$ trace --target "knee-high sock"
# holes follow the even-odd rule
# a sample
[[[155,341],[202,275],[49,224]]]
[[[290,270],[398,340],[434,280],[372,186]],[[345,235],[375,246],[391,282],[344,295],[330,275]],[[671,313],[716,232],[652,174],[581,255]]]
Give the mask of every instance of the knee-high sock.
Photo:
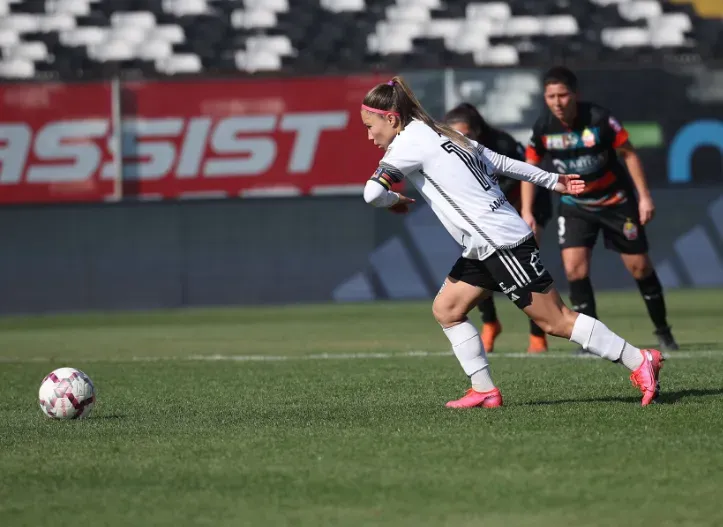
[[[468,319],[463,322],[443,330],[452,345],[453,351],[464,371],[470,378],[473,387],[476,391],[485,392],[492,390],[495,386],[491,378],[487,357],[481,342],[479,332],[475,326]]]

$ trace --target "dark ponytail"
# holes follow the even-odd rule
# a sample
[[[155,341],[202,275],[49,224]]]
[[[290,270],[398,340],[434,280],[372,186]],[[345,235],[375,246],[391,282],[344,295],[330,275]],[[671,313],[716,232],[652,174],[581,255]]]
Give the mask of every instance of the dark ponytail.
[[[464,102],[447,112],[444,119],[445,123],[450,125],[456,123],[466,123],[470,130],[470,137],[476,141],[482,143],[487,143],[488,137],[492,131],[491,127],[487,123],[474,105]]]
[[[410,88],[401,76],[396,76],[388,82],[377,85],[368,92],[363,101],[363,105],[380,110],[398,113],[402,128],[406,127],[413,119],[418,119],[441,135],[445,136],[455,143],[466,149],[472,149],[472,145],[467,138],[445,124],[435,121],[423,108]]]

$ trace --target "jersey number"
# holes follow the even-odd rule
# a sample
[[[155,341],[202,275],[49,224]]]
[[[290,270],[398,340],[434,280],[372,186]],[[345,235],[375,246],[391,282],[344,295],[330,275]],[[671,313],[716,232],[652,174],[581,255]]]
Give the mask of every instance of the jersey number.
[[[441,145],[446,152],[457,155],[479,182],[485,191],[490,190],[491,186],[489,179],[485,173],[483,164],[477,155],[466,150],[455,143],[448,141]]]

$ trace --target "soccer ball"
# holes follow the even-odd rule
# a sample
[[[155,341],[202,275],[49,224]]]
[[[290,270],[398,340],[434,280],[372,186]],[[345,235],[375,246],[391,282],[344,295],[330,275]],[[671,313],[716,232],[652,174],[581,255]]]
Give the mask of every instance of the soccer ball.
[[[72,368],[60,368],[51,372],[43,379],[39,391],[39,406],[46,416],[55,419],[78,419],[87,417],[91,412],[96,400],[94,385],[90,378],[82,371]]]

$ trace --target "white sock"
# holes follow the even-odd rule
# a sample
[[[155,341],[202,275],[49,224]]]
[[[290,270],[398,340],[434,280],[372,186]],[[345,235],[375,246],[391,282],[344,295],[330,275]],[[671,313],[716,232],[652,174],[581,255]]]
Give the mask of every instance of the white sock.
[[[642,356],[638,349],[628,343],[618,335],[609,330],[605,324],[598,320],[583,314],[579,314],[575,322],[570,340],[578,344],[588,351],[603,358],[615,362],[620,361],[624,353],[626,355],[622,359],[624,365],[632,370],[636,369],[642,362]],[[633,366],[635,353],[637,353],[637,365]]]
[[[626,342],[620,360],[622,364],[632,371],[638,369],[643,362],[643,356],[639,349],[633,346]]]
[[[485,392],[493,390],[495,387],[490,374],[488,361],[476,326],[468,320],[449,328],[443,330],[452,345],[453,351],[464,371],[470,378],[473,387],[476,391]]]

